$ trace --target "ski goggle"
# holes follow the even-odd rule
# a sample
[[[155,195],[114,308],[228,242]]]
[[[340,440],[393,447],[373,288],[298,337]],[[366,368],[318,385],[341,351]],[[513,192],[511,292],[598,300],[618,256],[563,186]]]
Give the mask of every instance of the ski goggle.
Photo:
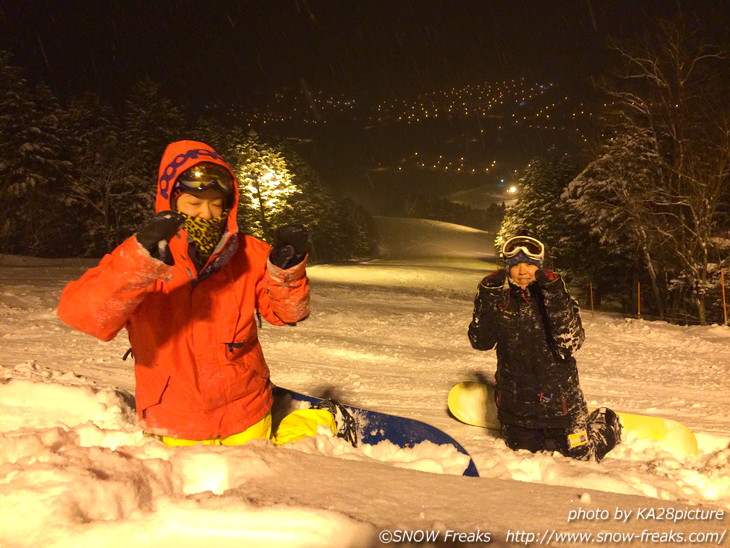
[[[504,258],[509,258],[513,257],[522,251],[528,258],[539,261],[544,261],[545,250],[544,245],[537,239],[527,236],[517,236],[507,240],[503,245],[501,252]]]
[[[218,164],[209,162],[202,162],[189,168],[181,173],[176,180],[175,186],[181,190],[204,191],[210,189],[216,189],[228,195],[232,193],[233,178],[230,172],[224,167]]]

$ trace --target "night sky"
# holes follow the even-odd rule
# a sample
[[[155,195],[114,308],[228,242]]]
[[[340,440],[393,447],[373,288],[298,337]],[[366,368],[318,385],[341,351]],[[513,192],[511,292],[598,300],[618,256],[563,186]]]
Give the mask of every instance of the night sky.
[[[583,85],[602,69],[606,58],[603,46],[608,35],[624,38],[640,36],[653,20],[682,13],[690,19],[698,18],[710,33],[720,36],[728,31],[730,3],[724,0],[693,1],[569,0],[494,1],[488,0],[357,0],[353,1],[285,0],[238,1],[174,0],[96,0],[74,1],[46,0],[0,0],[0,48],[13,53],[13,63],[24,68],[29,79],[45,81],[61,99],[91,88],[110,100],[124,98],[130,85],[147,75],[161,82],[166,95],[192,105],[251,101],[285,87],[300,87],[304,81],[309,88],[335,94],[396,96],[444,87],[522,77]]]

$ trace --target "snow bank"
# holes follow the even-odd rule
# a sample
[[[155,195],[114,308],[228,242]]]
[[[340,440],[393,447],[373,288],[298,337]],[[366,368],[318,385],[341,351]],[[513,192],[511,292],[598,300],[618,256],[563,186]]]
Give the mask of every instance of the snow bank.
[[[50,376],[42,382],[8,378],[0,387],[0,538],[5,546],[87,546],[128,546],[132,542],[150,545],[160,541],[169,546],[198,546],[201,541],[233,546],[266,541],[266,546],[314,546],[319,544],[351,546],[367,545],[373,529],[336,512],[325,512],[284,504],[267,507],[225,493],[244,487],[251,478],[259,480],[273,474],[267,460],[276,458],[276,451],[287,451],[262,441],[239,448],[214,447],[168,448],[142,435],[123,396],[110,389],[95,390],[79,383],[79,379],[71,375]],[[338,455],[345,443],[353,456],[357,451],[341,440],[330,439],[327,445],[310,446],[311,452]],[[399,448],[380,451],[398,462]],[[420,460],[415,449],[404,461],[407,465]],[[385,460],[376,448],[363,458]]]

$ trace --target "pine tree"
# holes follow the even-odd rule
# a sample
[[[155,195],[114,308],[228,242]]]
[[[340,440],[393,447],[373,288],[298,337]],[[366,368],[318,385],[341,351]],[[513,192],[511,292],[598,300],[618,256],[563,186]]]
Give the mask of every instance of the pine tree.
[[[166,146],[170,143],[184,138],[186,125],[184,112],[163,95],[160,84],[152,79],[138,81],[132,88],[130,96],[123,106],[121,139],[129,145],[125,153],[136,159],[140,166],[140,175],[148,174],[156,180],[159,163]]]
[[[5,252],[45,256],[62,256],[67,250],[63,242],[63,230],[69,219],[64,218],[63,203],[65,187],[69,180],[71,163],[64,157],[63,146],[66,135],[65,129],[61,123],[62,111],[55,97],[45,85],[32,86],[23,78],[22,70],[10,64],[10,55],[0,51],[0,132],[3,136],[0,146],[0,171],[3,175],[2,187],[0,187],[0,205],[4,211],[13,211],[13,216],[0,222],[0,247]]]
[[[663,318],[667,287],[663,283],[664,278],[663,265],[666,260],[662,248],[662,233],[663,215],[655,208],[662,199],[662,191],[656,183],[659,177],[657,159],[645,135],[618,134],[606,145],[598,159],[592,162],[571,182],[564,196],[576,211],[571,217],[582,223],[586,229],[606,252],[603,262],[604,267],[610,264],[609,257],[620,257],[626,273],[642,271],[647,273],[656,314]]]
[[[337,207],[338,216],[333,239],[332,251],[330,261],[362,260],[373,257],[376,253],[377,243],[379,238],[377,228],[371,215],[360,205],[347,198],[339,200]]]
[[[95,256],[111,251],[135,228],[125,220],[130,207],[136,210],[140,205],[128,203],[128,181],[133,180],[138,159],[125,155],[126,144],[121,139],[121,123],[113,110],[93,93],[72,100],[67,111],[67,124],[71,131],[72,138],[69,144],[74,159],[75,175],[68,192],[69,201],[83,223],[84,229],[76,240],[79,246],[78,255]],[[142,202],[147,205],[147,197],[141,197]]]
[[[577,172],[577,168],[566,158],[551,159],[539,157],[532,160],[528,165],[523,176],[520,180],[516,203],[506,209],[501,227],[495,242],[495,249],[500,249],[504,241],[520,231],[526,231],[538,237],[548,247],[550,260],[560,266],[563,258],[561,254],[565,239],[573,237],[572,227],[566,221],[570,206],[560,198],[564,190]]]
[[[162,94],[160,83],[147,78],[133,86],[129,99],[125,102],[121,118],[122,122],[118,140],[118,183],[119,193],[115,196],[116,223],[117,239],[129,236],[154,212],[154,199],[159,165],[164,151],[168,144],[185,138],[186,119],[183,112]]]

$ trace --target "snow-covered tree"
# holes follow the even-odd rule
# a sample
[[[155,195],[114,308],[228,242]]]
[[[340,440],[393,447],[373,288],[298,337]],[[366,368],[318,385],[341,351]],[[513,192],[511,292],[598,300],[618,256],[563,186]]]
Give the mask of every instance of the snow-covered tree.
[[[72,99],[64,115],[64,122],[69,131],[67,154],[73,161],[74,176],[65,189],[68,211],[73,211],[79,228],[78,235],[74,240],[77,255],[97,256],[112,249],[141,226],[153,212],[154,199],[158,166],[164,149],[170,142],[183,138],[185,122],[182,112],[161,94],[160,85],[150,79],[135,84],[120,111],[116,112],[95,95],[89,94]]]
[[[183,112],[163,95],[160,83],[150,79],[145,79],[135,84],[122,110],[116,157],[109,167],[118,170],[118,182],[115,199],[118,221],[116,230],[120,237],[130,236],[153,213],[154,201],[159,164],[166,146],[170,143],[185,138],[186,119]],[[97,185],[107,184],[97,180]],[[99,174],[103,182],[104,176]]]
[[[712,285],[711,274],[723,258],[716,240],[727,238],[727,212],[730,201],[729,181],[730,169],[730,109],[728,105],[728,58],[716,48],[703,44],[698,35],[679,22],[663,24],[659,31],[641,43],[616,47],[622,61],[619,79],[608,87],[610,111],[604,130],[611,140],[604,147],[602,156],[590,165],[571,187],[574,204],[584,212],[594,234],[599,234],[602,241],[619,245],[624,252],[642,261],[652,285],[652,293],[660,316],[672,304],[672,316],[686,315],[679,305],[689,296],[693,302],[695,316],[702,324],[707,321],[706,296]]]
[[[351,202],[339,198],[327,188],[313,169],[285,142],[271,137],[264,139],[255,132],[250,130],[242,143],[234,146],[232,150],[241,196],[239,215],[240,224],[249,232],[270,242],[276,228],[286,224],[301,224],[308,229],[310,236],[310,259],[315,262],[330,262],[371,256],[377,236],[370,216]],[[233,134],[240,134],[241,129],[234,129]]]
[[[72,100],[67,110],[66,123],[70,129],[71,139],[69,145],[74,162],[75,175],[68,188],[68,203],[77,213],[83,228],[78,239],[79,246],[78,254],[94,256],[110,251],[135,228],[127,220],[130,207],[140,212],[132,217],[138,219],[149,212],[142,212],[139,203],[149,207],[149,189],[144,189],[138,194],[136,205],[129,193],[131,188],[143,187],[136,180],[135,170],[139,165],[136,157],[125,154],[126,144],[120,137],[120,123],[116,114],[93,93]]]
[[[0,52],[0,136],[0,171],[2,178],[0,189],[0,207],[11,215],[0,222],[0,243],[2,251],[49,256],[61,254],[66,251],[63,241],[63,230],[71,219],[65,217],[62,204],[64,188],[69,178],[71,164],[64,156],[64,145],[67,134],[62,123],[62,110],[50,89],[43,85],[31,85],[24,77],[20,68],[12,66],[9,53]]]
[[[160,82],[150,79],[145,79],[138,82],[132,87],[131,92],[123,107],[122,118],[121,138],[128,146],[127,154],[136,158],[144,172],[149,173],[154,182],[157,178],[157,173],[160,161],[165,148],[169,143],[185,138],[186,119],[182,110],[171,102],[163,93]]]
[[[561,242],[571,236],[571,226],[566,222],[569,206],[561,200],[561,195],[578,170],[570,160],[564,157],[554,159],[539,157],[533,159],[528,165],[518,185],[516,203],[506,209],[503,221],[495,242],[495,249],[499,249],[504,241],[519,231],[526,231],[541,239],[549,248],[550,260],[561,266]]]
[[[239,210],[239,226],[245,231],[268,240],[276,228],[284,224],[301,224],[308,229],[310,236],[310,260],[314,262],[336,262],[356,258],[371,257],[376,246],[377,232],[371,217],[366,211],[349,200],[340,198],[324,183],[316,172],[286,141],[271,135],[263,136],[255,131],[239,126],[229,127],[225,120],[210,116],[197,121],[194,137],[210,144],[230,162],[236,172],[241,190],[241,206]],[[285,179],[297,189],[287,194],[279,203],[274,213],[265,209],[264,217],[268,225],[269,235],[262,230],[261,215],[256,188],[245,190],[241,175],[253,178],[265,157],[277,157],[276,164],[289,175]]]
[[[662,226],[666,220],[660,206],[664,198],[660,188],[656,184],[658,173],[658,164],[655,152],[644,134],[618,134],[607,143],[598,159],[589,164],[570,184],[562,197],[575,209],[568,216],[583,225],[588,233],[595,238],[605,252],[602,267],[609,266],[610,257],[615,257],[622,264],[622,278],[629,277],[632,272],[644,271],[648,274],[654,306],[659,317],[664,317],[664,304],[666,300],[666,288],[663,264],[667,263]]]

